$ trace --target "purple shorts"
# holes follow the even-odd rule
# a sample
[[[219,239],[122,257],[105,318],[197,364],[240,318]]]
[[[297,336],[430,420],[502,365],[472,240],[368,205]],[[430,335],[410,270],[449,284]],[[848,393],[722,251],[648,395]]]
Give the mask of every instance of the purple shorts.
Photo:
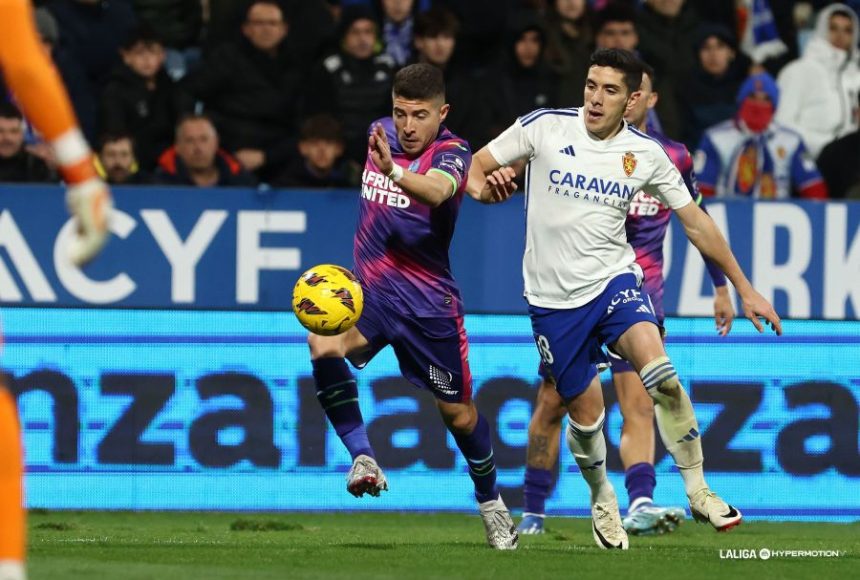
[[[430,391],[437,399],[451,403],[463,403],[472,399],[472,379],[468,361],[468,344],[462,317],[448,318],[417,318],[410,314],[401,312],[385,301],[365,290],[363,311],[356,326],[369,343],[369,348],[348,358],[356,368],[362,368],[381,350],[390,344],[393,348],[403,376],[416,386]]]

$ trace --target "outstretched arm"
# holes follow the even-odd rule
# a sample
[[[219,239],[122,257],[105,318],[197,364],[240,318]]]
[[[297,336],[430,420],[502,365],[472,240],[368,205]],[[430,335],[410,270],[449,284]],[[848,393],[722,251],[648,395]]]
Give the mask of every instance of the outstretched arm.
[[[490,204],[505,201],[515,192],[518,186],[514,180],[517,174],[521,173],[526,164],[525,159],[516,160],[507,166],[501,166],[489,151],[487,147],[483,147],[472,159],[466,190],[472,198],[483,203]]]
[[[687,236],[700,252],[719,266],[734,285],[742,299],[742,306],[744,314],[761,333],[764,329],[758,317],[764,317],[777,335],[781,335],[781,321],[769,302],[754,289],[738,264],[727,243],[711,218],[695,203],[690,203],[676,210],[677,214],[685,229]]]

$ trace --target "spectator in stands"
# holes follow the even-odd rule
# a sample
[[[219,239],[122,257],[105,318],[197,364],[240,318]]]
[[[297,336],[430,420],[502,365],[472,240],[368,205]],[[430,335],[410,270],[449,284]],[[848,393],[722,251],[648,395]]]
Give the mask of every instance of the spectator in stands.
[[[17,108],[9,102],[0,104],[0,182],[26,183],[31,182],[48,182],[57,181],[57,176],[43,160],[25,150],[24,145],[24,123],[23,116]]]
[[[231,155],[219,147],[219,137],[212,120],[204,115],[188,115],[180,120],[176,129],[175,145],[166,150],[161,156],[156,177],[160,183],[175,185],[185,185],[201,187],[228,186],[253,186],[255,182],[252,176],[242,168],[241,164]]]
[[[395,67],[399,68],[405,66],[412,59],[413,41],[414,13],[417,7],[415,0],[376,0],[381,9],[381,34],[385,52],[394,62]]]
[[[274,0],[254,0],[247,9],[242,27],[242,37],[239,41],[216,48],[205,60],[200,69],[184,79],[183,86],[195,98],[202,102],[207,112],[215,122],[225,147],[232,151],[245,169],[266,178],[288,161],[295,148],[294,134],[303,83],[301,67],[290,58],[285,41],[289,30],[280,5]]]
[[[93,86],[94,93],[99,94],[101,88],[113,69],[119,61],[119,49],[126,37],[136,27],[137,21],[130,2],[119,1],[109,2],[98,0],[49,0],[46,6],[54,16],[59,26],[62,46],[82,65],[87,79]]]
[[[559,85],[557,90],[560,103],[566,107],[581,106],[583,103],[584,87],[586,79],[593,39],[586,0],[555,0],[549,7],[545,20],[547,34],[546,59],[558,77]]]
[[[767,72],[750,76],[740,88],[737,98],[738,110],[735,118],[712,127],[705,132],[695,156],[695,169],[700,190],[705,195],[764,199],[787,198],[793,195],[806,198],[827,199],[827,188],[814,162],[808,153],[799,134],[773,121],[774,112],[779,102],[779,90],[773,78]]]
[[[733,117],[736,110],[735,98],[741,85],[746,77],[750,62],[746,56],[738,53],[734,36],[730,30],[719,24],[704,25],[700,30],[696,45],[698,59],[692,74],[680,87],[679,98],[682,108],[682,117],[683,141],[689,148],[694,149],[705,129]]]
[[[391,114],[391,90],[393,79],[394,63],[387,54],[375,54],[378,40],[377,25],[371,10],[361,6],[350,6],[343,10],[340,26],[341,47],[339,51],[325,59],[312,75],[307,93],[305,115],[310,116],[317,113],[326,112],[339,119],[343,125],[347,158],[363,166],[367,147],[367,133],[370,123],[376,119]]]
[[[658,82],[654,88],[662,97],[658,103],[656,109],[664,134],[673,139],[681,139],[681,127],[678,92],[683,83],[689,78],[694,66],[694,53],[693,49],[696,31],[699,21],[693,9],[682,0],[646,0],[638,18],[637,24],[639,35],[639,50],[641,57],[654,68]]]
[[[452,59],[456,51],[459,23],[453,13],[443,7],[435,7],[416,16],[414,31],[416,52],[416,61],[431,64],[443,70],[446,87],[446,100],[451,105],[445,123],[454,133],[468,141],[474,150],[482,146],[491,138],[486,103],[479,88],[484,82],[480,74],[457,65]]]
[[[801,133],[812,156],[817,157],[825,145],[838,138],[847,135],[858,128],[858,93],[860,89],[860,66],[858,62],[858,39],[860,35],[857,15],[844,4],[833,4],[823,9],[818,16],[814,37],[809,40],[801,58],[790,63],[783,69],[778,78],[782,98],[776,119],[782,124]]]
[[[120,50],[122,62],[114,71],[102,94],[100,111],[101,119],[100,128],[103,133],[127,132],[132,135],[137,147],[138,158],[143,168],[148,171],[154,169],[159,154],[171,143],[176,122],[182,112],[183,104],[179,89],[164,70],[165,52],[162,42],[148,26],[140,26],[129,35]]]
[[[282,175],[272,181],[272,185],[277,187],[342,188],[359,185],[361,171],[359,167],[343,158],[344,140],[340,123],[328,114],[320,114],[306,120],[302,125],[298,149],[301,156],[293,162]]]
[[[636,12],[627,4],[617,1],[609,4],[603,9],[596,13],[594,24],[596,48],[616,48],[630,51],[638,54],[639,36],[636,27]]]
[[[129,133],[118,132],[106,134],[102,137],[96,160],[97,169],[101,177],[111,185],[137,185],[151,183],[153,178],[149,173],[141,170],[135,154],[133,136]]]
[[[161,40],[167,50],[167,68],[173,78],[182,78],[190,65],[199,60],[200,51],[198,46],[201,35],[203,19],[203,2],[199,0],[133,0],[134,9],[141,22],[146,24]]]
[[[831,198],[843,198],[860,199],[860,129],[826,145],[817,159],[817,164],[825,180]]]
[[[536,109],[546,107],[554,107],[559,105],[557,90],[558,79],[543,57],[545,42],[544,31],[537,19],[529,19],[526,14],[512,19],[520,25],[510,32],[510,43],[508,51],[495,70],[489,74],[486,104],[490,112],[490,124],[491,134],[499,134],[518,117]]]

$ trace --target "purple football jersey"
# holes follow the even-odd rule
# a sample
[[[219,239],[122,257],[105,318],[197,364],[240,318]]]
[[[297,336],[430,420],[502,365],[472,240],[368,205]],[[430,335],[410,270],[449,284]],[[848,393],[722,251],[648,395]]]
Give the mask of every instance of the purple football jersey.
[[[416,317],[454,317],[463,315],[463,306],[458,287],[451,272],[448,253],[456,221],[463,198],[471,159],[471,152],[467,143],[442,126],[435,140],[417,157],[408,157],[399,144],[393,119],[386,117],[372,124],[382,123],[390,145],[394,163],[417,173],[439,172],[452,181],[455,191],[453,196],[436,208],[432,208],[409,197],[375,165],[368,153],[362,180],[358,223],[354,246],[355,273],[366,289],[389,303],[392,307]]]
[[[662,321],[664,317],[663,300],[664,287],[663,270],[663,245],[672,210],[657,199],[641,191],[633,197],[625,224],[628,241],[634,249],[636,260],[642,269],[645,277],[643,286],[650,296],[658,319]],[[649,132],[648,136],[653,138],[660,143],[682,176],[688,189],[693,197],[695,203],[702,205],[702,196],[697,187],[691,155],[685,146],[656,132]],[[707,267],[715,286],[725,285],[725,279],[721,271],[707,260]]]

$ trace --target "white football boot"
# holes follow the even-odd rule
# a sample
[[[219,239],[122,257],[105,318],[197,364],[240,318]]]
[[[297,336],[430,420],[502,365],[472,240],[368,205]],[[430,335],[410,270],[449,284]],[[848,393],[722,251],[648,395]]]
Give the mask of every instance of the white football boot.
[[[347,475],[347,491],[356,497],[361,497],[366,493],[377,498],[382,491],[388,491],[387,479],[375,460],[367,455],[359,455],[354,461],[352,466]]]
[[[605,549],[616,549],[627,550],[629,546],[628,536],[623,526],[614,490],[612,490],[612,497],[609,501],[601,502],[592,502],[591,510],[592,514],[592,526],[593,538],[599,547]]]
[[[693,518],[700,523],[709,523],[718,531],[727,531],[741,524],[742,522],[742,513],[734,507],[728,504],[713,492],[708,489],[703,489],[694,496],[690,498],[690,507]]]
[[[515,550],[518,545],[519,536],[508,509],[500,496],[496,499],[479,504],[479,511],[485,527],[488,545],[499,550]]]

